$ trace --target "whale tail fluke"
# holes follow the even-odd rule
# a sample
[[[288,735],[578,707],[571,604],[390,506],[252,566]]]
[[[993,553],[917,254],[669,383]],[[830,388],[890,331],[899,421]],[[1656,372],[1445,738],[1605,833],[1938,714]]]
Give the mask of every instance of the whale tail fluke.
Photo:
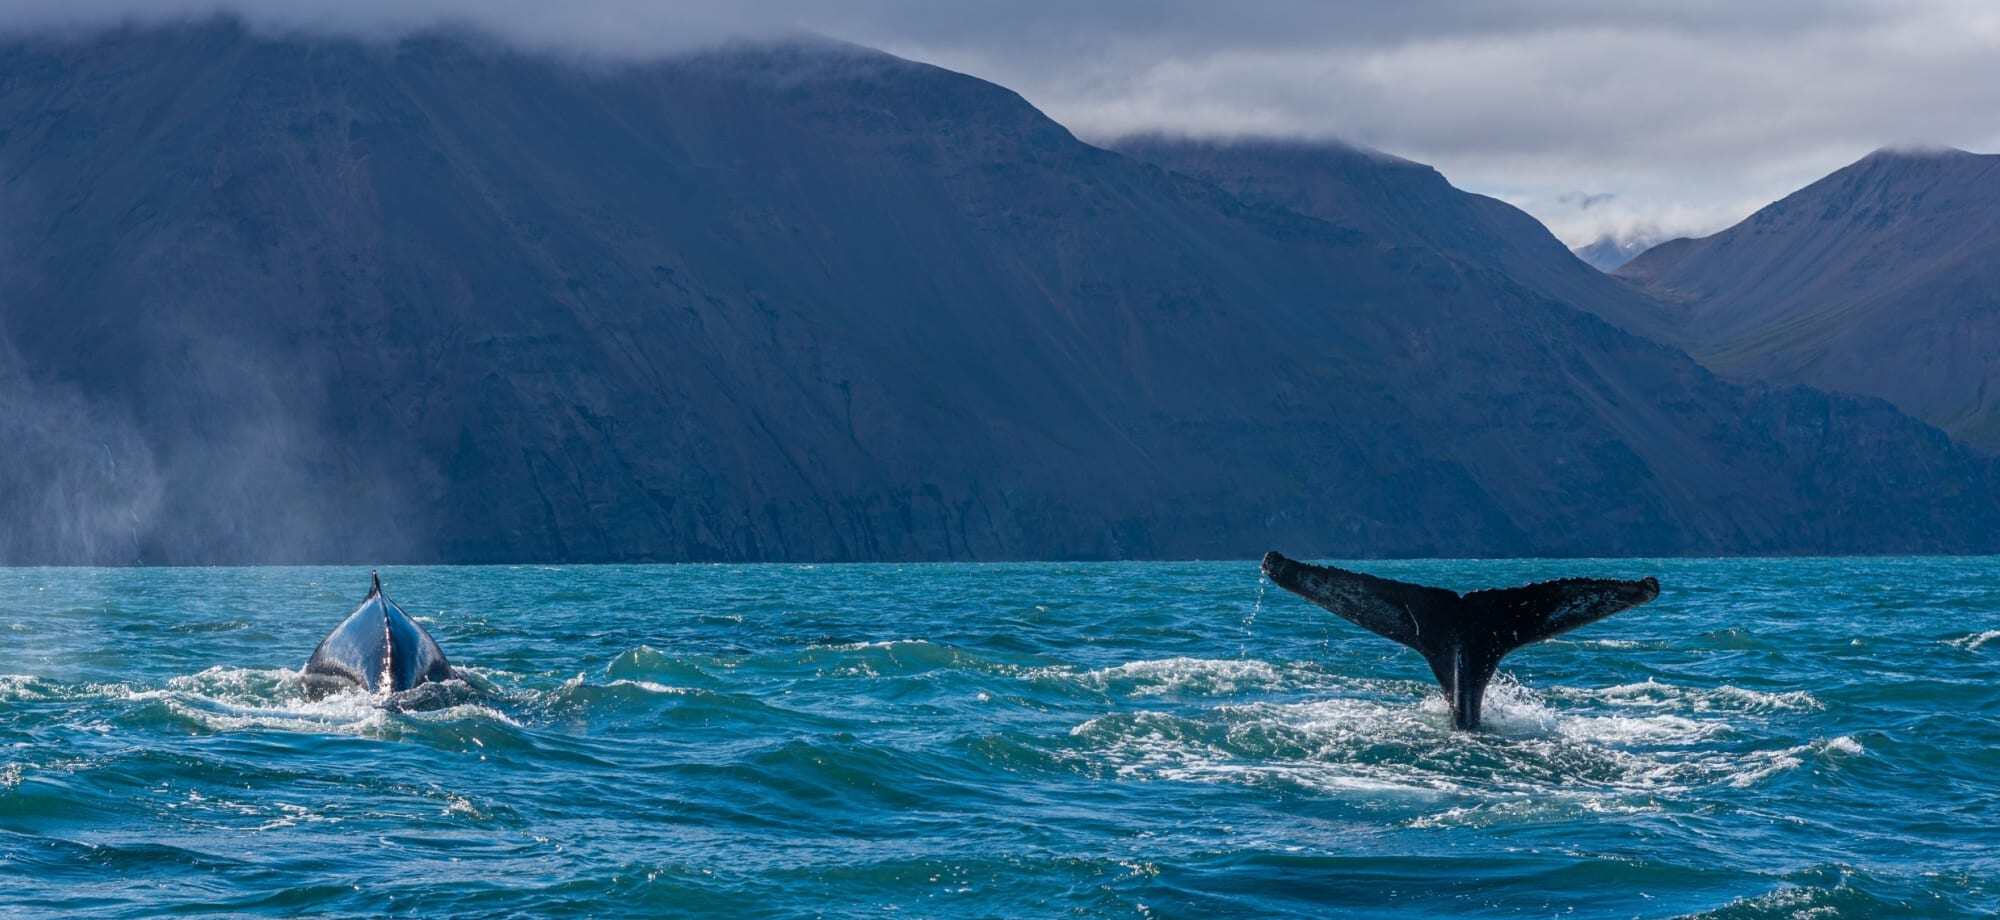
[[[1401,582],[1346,570],[1297,562],[1272,551],[1263,558],[1262,570],[1273,582],[1364,628],[1418,651],[1425,657],[1449,701],[1455,727],[1469,730],[1479,727],[1482,697],[1503,656],[1520,646],[1543,640],[1653,600],[1660,590],[1656,580],[1564,579],[1519,587],[1459,593],[1445,589]]]

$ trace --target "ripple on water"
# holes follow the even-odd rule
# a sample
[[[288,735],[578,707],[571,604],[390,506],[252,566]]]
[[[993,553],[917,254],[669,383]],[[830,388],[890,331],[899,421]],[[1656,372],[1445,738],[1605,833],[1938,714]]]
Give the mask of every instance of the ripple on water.
[[[782,916],[1239,916],[1781,918],[1992,916],[2000,907],[1991,848],[2000,705],[1989,666],[2000,636],[1978,618],[2000,600],[2000,567],[1990,560],[1670,560],[1582,562],[1401,561],[1376,567],[1413,580],[1464,586],[1524,581],[1581,569],[1660,574],[1667,590],[1656,604],[1514,657],[1486,701],[1487,732],[1459,734],[1421,660],[1277,590],[1258,603],[1255,562],[1115,565],[413,568],[392,573],[401,602],[442,640],[462,678],[403,695],[308,697],[294,666],[351,604],[352,569],[0,571],[0,865],[9,907],[30,914],[460,915],[739,916],[747,905]]]
[[[1051,666],[1026,669],[1020,673],[1030,680],[1064,682],[1097,691],[1135,697],[1156,696],[1224,696],[1252,690],[1297,689],[1309,683],[1308,669],[1302,666],[1282,666],[1255,659],[1206,659],[1181,656],[1172,658],[1140,660],[1102,668],[1082,670],[1067,666]]]
[[[1683,795],[1705,786],[1747,787],[1808,762],[1863,755],[1864,748],[1848,735],[1782,747],[1715,743],[1739,731],[1738,721],[1765,713],[1818,708],[1808,695],[1758,693],[1731,687],[1695,689],[1654,682],[1605,688],[1555,688],[1545,696],[1502,676],[1486,696],[1484,731],[1469,735],[1452,729],[1447,704],[1432,688],[1412,683],[1358,681],[1329,699],[1224,705],[1193,712],[1145,711],[1098,716],[1072,728],[1073,755],[1125,778],[1204,783],[1270,785],[1346,797],[1360,804],[1423,807],[1427,802],[1452,801],[1452,806],[1419,822],[1432,825],[1475,814],[1485,822],[1505,813],[1542,814],[1555,810],[1651,809],[1656,797]]]
[[[1969,651],[1976,651],[1996,639],[2000,639],[2000,630],[1987,630],[1979,633],[1967,635],[1948,641],[1949,645]]]

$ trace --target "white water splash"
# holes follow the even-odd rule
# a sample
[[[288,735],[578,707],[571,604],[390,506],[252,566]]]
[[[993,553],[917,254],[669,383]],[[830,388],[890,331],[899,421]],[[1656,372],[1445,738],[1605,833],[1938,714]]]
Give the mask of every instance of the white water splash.
[[[1947,641],[1948,645],[1970,651],[1976,651],[1988,643],[2000,638],[2000,630],[1989,630]]]
[[[1831,739],[1820,740],[1777,751],[1753,752],[1750,756],[1755,762],[1729,779],[1729,785],[1741,788],[1750,786],[1771,776],[1798,768],[1810,757],[1830,757],[1834,755],[1853,757],[1865,754],[1865,748],[1850,736],[1839,736]]]
[[[212,667],[195,674],[172,677],[164,688],[141,690],[121,685],[105,697],[134,702],[159,702],[173,715],[211,731],[270,730],[379,737],[392,734],[396,718],[432,723],[477,719],[519,728],[519,723],[494,707],[473,702],[417,709],[419,703],[437,704],[461,697],[468,689],[454,682],[444,685],[426,684],[405,694],[372,694],[358,690],[331,694],[316,700],[306,697],[301,672],[283,668],[248,668]]]
[[[1070,731],[1077,757],[1128,779],[1257,785],[1278,784],[1378,804],[1405,807],[1443,798],[1451,807],[1412,820],[1412,826],[1491,822],[1560,811],[1625,812],[1657,810],[1659,800],[1706,786],[1747,787],[1812,760],[1859,756],[1866,750],[1847,736],[1774,749],[1742,751],[1714,746],[1713,739],[1736,733],[1743,719],[1821,707],[1818,701],[1800,692],[1768,693],[1733,687],[1687,688],[1653,681],[1607,688],[1555,688],[1544,695],[1503,675],[1488,689],[1483,732],[1469,736],[1451,729],[1448,704],[1433,688],[1411,681],[1334,681],[1332,697],[1304,702],[1258,702],[1223,706],[1191,713],[1116,713],[1089,720]],[[1158,670],[1181,678],[1217,663],[1168,659],[1087,673],[1082,679],[1110,682],[1122,675]],[[1280,683],[1284,671],[1261,662],[1232,662],[1233,672]]]
[[[1597,689],[1583,688],[1558,688],[1550,692],[1560,698],[1584,702],[1599,701],[1626,707],[1683,708],[1699,713],[1716,712],[1741,712],[1810,711],[1823,709],[1823,703],[1804,690],[1771,692],[1753,690],[1726,684],[1710,688],[1689,688],[1649,680]]]
[[[631,687],[651,693],[673,695],[684,695],[697,692],[691,689],[664,685],[653,681],[625,679],[612,680],[608,686],[619,687]]]
[[[1265,690],[1299,686],[1303,682],[1292,678],[1297,671],[1254,659],[1205,659],[1185,657],[1133,661],[1114,666],[1083,671],[1062,667],[1029,669],[1025,675],[1031,678],[1068,680],[1096,690],[1125,692],[1134,697],[1170,695],[1224,695],[1252,689]]]
[[[1253,634],[1255,623],[1261,612],[1270,581],[1260,570],[1257,579],[1258,586],[1253,604],[1242,620],[1243,640],[1239,647],[1239,656],[1248,658],[1248,644]]]

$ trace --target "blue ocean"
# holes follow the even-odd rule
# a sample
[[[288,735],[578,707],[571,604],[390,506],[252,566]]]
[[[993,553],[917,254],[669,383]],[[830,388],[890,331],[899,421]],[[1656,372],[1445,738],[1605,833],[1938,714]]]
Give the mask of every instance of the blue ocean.
[[[1408,561],[1351,564],[1390,577],[1470,589],[1575,574],[1661,578],[1658,601],[1509,656],[1486,704],[1487,731],[1457,734],[1424,661],[1261,580],[1255,563],[388,568],[387,594],[427,626],[466,677],[416,700],[305,696],[298,671],[318,640],[363,598],[368,569],[0,569],[0,914],[19,915],[949,917],[1280,917],[1845,918],[1993,916],[2000,904],[2000,559]]]

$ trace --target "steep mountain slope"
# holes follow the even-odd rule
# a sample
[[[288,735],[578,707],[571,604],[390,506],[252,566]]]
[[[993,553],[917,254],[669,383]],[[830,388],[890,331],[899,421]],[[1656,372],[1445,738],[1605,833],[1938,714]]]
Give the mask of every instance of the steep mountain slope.
[[[1710,366],[1731,376],[1789,382],[1881,397],[1983,449],[2000,452],[2000,156],[1953,151],[1883,150],[1838,171],[1713,236],[1664,244],[1634,260],[1617,273],[1677,307],[1673,338]]]
[[[2000,547],[1995,466],[1881,404],[1796,389],[1760,395],[1720,382],[1681,354],[1611,328],[1536,287],[1360,213],[1333,223],[1083,144],[1004,88],[843,45],[749,46],[637,66],[578,66],[435,35],[384,46],[256,35],[220,22],[0,47],[0,328],[0,427],[21,455],[0,477],[0,558],[74,561],[860,559],[1253,555],[1272,544],[1339,555],[1978,549]]]
[[[1270,204],[1364,231],[1378,237],[1405,240],[1505,274],[1508,279],[1545,297],[1582,306],[1622,327],[1662,338],[1667,331],[1659,304],[1583,263],[1532,216],[1500,200],[1455,189],[1436,169],[1375,150],[1333,142],[1246,138],[1221,140],[1148,135],[1121,139],[1111,145],[1121,152],[1218,185],[1248,200]]]

